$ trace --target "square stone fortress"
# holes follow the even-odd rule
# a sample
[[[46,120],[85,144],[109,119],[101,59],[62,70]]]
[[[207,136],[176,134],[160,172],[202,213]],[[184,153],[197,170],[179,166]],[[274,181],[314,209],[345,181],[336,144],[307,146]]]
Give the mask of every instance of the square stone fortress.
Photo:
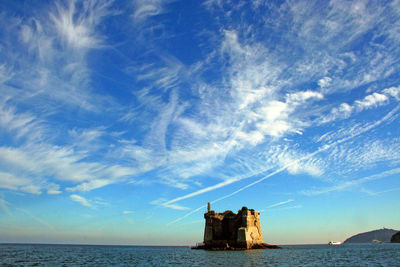
[[[210,209],[210,203],[208,203],[208,209],[204,216],[206,221],[204,235],[204,244],[194,248],[199,248],[215,250],[227,250],[250,249],[280,248],[277,246],[264,243],[260,223],[260,213],[246,207],[244,207],[236,214],[229,210],[222,213],[217,213]]]

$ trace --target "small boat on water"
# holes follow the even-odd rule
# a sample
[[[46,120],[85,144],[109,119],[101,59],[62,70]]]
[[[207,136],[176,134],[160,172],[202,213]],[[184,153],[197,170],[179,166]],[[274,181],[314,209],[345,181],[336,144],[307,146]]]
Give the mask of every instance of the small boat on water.
[[[342,242],[331,241],[327,244],[330,245],[341,245],[344,243]]]

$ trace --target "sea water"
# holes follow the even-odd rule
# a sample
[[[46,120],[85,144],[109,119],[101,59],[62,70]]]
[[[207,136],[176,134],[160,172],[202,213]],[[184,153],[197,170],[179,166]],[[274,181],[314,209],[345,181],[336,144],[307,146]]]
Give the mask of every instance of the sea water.
[[[78,245],[50,245],[28,244],[0,244],[0,266],[231,266],[354,266],[400,266],[400,244],[347,244],[338,246],[318,245],[303,245],[283,246],[283,249],[271,250],[223,251],[192,250],[188,247],[156,247],[134,246],[100,246]]]

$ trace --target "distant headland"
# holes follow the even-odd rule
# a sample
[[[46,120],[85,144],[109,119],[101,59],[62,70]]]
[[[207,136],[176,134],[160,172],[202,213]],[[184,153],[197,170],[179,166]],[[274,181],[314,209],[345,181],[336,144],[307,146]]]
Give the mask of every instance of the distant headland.
[[[246,207],[242,207],[236,214],[229,210],[222,213],[217,213],[210,209],[210,203],[208,203],[208,208],[207,213],[204,214],[205,221],[204,242],[192,248],[195,249],[222,250],[235,250],[258,249],[276,249],[281,247],[274,245],[266,244],[263,239],[260,223],[259,213]]]
[[[345,240],[344,243],[390,243],[393,236],[394,235],[400,231],[396,230],[390,229],[382,228],[384,229],[380,229],[362,233],[353,236]]]

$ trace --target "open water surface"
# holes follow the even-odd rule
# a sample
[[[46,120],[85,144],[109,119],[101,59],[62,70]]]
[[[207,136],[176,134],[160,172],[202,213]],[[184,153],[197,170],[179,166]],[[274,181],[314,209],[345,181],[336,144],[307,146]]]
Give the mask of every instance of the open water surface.
[[[0,244],[0,266],[231,266],[354,266],[400,266],[400,244],[347,244],[338,246],[318,245],[302,245],[284,246],[284,249],[272,250],[228,251],[215,251],[193,250],[187,247],[155,247],[133,246],[108,246],[62,245],[18,244]]]

